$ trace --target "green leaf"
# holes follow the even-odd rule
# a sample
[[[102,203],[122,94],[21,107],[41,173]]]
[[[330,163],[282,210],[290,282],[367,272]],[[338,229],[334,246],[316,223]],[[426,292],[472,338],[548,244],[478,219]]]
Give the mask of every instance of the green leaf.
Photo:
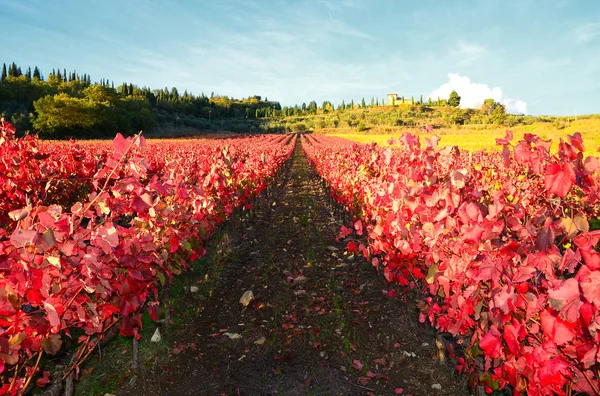
[[[161,285],[164,286],[166,281],[166,279],[163,273],[158,271],[156,275]]]

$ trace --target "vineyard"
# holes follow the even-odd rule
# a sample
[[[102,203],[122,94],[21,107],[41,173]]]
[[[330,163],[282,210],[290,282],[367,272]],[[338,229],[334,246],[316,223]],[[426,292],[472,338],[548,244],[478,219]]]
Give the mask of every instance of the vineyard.
[[[306,135],[269,135],[220,139],[147,141],[140,135],[125,138],[120,134],[111,142],[43,142],[30,135],[15,140],[12,125],[1,123],[0,148],[0,394],[16,395],[64,381],[71,384],[82,366],[112,330],[132,339],[134,349],[138,348],[144,311],[157,323],[170,315],[166,308],[173,279],[206,254],[210,237],[238,211],[251,211],[262,201],[263,212],[239,242],[245,260],[222,285],[221,303],[210,302],[189,334],[203,334],[209,340],[227,338],[220,344],[191,338],[177,345],[177,365],[186,372],[199,348],[221,363],[207,362],[204,381],[181,378],[179,386],[214,386],[210,391],[243,389],[246,394],[276,394],[280,386],[291,387],[293,353],[307,358],[297,382],[302,389],[332,394],[432,394],[443,388],[439,383],[429,384],[425,374],[415,383],[405,376],[429,370],[433,355],[446,352],[474,389],[480,387],[488,393],[504,390],[530,395],[600,394],[600,164],[597,157],[584,155],[584,142],[578,133],[561,140],[556,155],[550,150],[551,142],[528,133],[516,143],[510,131],[496,142],[503,150],[470,152],[454,147],[438,148],[439,137],[420,138],[407,133],[387,147],[354,143],[337,137]],[[409,304],[416,295],[419,321],[453,337],[437,352],[408,320],[414,341],[387,342],[403,333],[395,317],[410,316],[397,308]],[[61,352],[67,340],[76,345],[64,370],[58,374],[44,369],[44,358]],[[175,388],[170,374],[147,375],[145,394],[161,394]],[[251,365],[273,366],[277,379],[263,373],[264,388],[248,373],[229,383],[230,367],[241,373]],[[461,387],[438,366],[446,394],[456,394]],[[256,297],[239,311],[238,291],[254,289]],[[376,273],[354,257],[363,257],[389,282],[382,296]],[[251,356],[266,340],[273,338],[272,350]],[[263,342],[227,344],[251,335]],[[255,326],[239,334],[228,328],[240,324]],[[422,346],[420,351],[399,350],[412,342]],[[332,202],[320,202],[319,187]],[[264,197],[268,185],[280,193]]]
[[[164,142],[148,145],[140,135],[128,138],[118,135],[112,144],[41,144],[33,135],[14,141],[12,125],[3,123],[0,145],[0,250],[0,376],[2,383],[0,394],[19,394],[24,392],[35,376],[37,386],[47,385],[50,372],[37,373],[42,354],[57,354],[65,338],[77,334],[78,349],[64,375],[65,379],[87,358],[111,327],[118,326],[122,335],[138,338],[141,325],[141,309],[148,309],[153,320],[161,317],[159,297],[174,276],[185,270],[188,264],[204,254],[206,238],[238,208],[245,205],[265,188],[270,179],[291,154],[295,140],[284,136],[273,136],[212,141]]]
[[[389,281],[423,291],[425,297],[419,304],[421,321],[428,321],[441,331],[453,334],[464,347],[464,356],[458,358],[460,371],[481,373],[478,379],[489,392],[510,386],[516,395],[526,391],[528,395],[566,394],[575,391],[598,394],[600,387],[598,371],[600,335],[597,330],[600,323],[600,255],[597,250],[599,238],[599,163],[596,157],[583,158],[583,143],[579,133],[560,143],[558,155],[550,155],[550,142],[531,135],[513,145],[511,131],[496,143],[503,146],[502,153],[468,153],[452,147],[436,151],[437,139],[428,139],[422,149],[418,136],[402,135],[400,148],[382,149],[374,145],[352,145],[347,141],[329,137],[304,137],[302,143],[307,155],[330,186],[332,196],[356,217],[353,229],[343,228],[340,238],[354,233],[368,235],[368,246],[350,241],[347,249],[362,253]]]

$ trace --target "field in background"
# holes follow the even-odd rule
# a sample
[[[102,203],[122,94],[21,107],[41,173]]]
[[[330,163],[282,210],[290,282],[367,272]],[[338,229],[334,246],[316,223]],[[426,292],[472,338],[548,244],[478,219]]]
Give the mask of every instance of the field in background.
[[[504,137],[506,129],[511,129],[514,134],[514,142],[522,139],[525,133],[535,134],[544,139],[552,139],[553,143],[552,148],[556,152],[560,138],[566,139],[567,135],[578,132],[582,134],[586,155],[598,155],[597,149],[600,148],[600,119],[583,119],[564,124],[559,129],[552,123],[535,123],[531,125],[521,125],[510,128],[504,127],[496,127],[485,129],[481,126],[465,126],[458,128],[443,128],[435,129],[433,134],[437,135],[441,138],[440,143],[441,147],[448,145],[456,145],[469,150],[498,149],[495,139]],[[357,133],[355,129],[348,129],[343,131],[339,128],[335,130],[328,129],[320,132],[363,143],[375,142],[380,145],[388,145],[388,141],[392,138],[399,138],[405,131],[422,136],[428,136],[432,134],[424,134],[415,128],[399,128],[391,133],[383,133],[379,131],[370,131],[366,133]]]

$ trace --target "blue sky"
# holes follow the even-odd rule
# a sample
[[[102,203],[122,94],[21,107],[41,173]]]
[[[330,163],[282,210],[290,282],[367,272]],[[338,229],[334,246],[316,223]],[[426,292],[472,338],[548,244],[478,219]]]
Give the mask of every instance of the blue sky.
[[[38,65],[44,74],[58,67],[91,74],[94,81],[104,77],[119,83],[125,81],[154,88],[175,86],[180,90],[244,97],[256,94],[289,105],[313,100],[338,102],[383,97],[390,91],[408,97],[445,95],[454,87],[462,97],[464,104],[475,106],[485,94],[505,103],[510,110],[536,114],[568,115],[600,112],[600,0],[482,0],[478,1],[329,0],[248,0],[192,1],[112,0],[90,1],[0,0],[0,13],[3,31],[0,37],[0,62],[16,62],[20,65]]]

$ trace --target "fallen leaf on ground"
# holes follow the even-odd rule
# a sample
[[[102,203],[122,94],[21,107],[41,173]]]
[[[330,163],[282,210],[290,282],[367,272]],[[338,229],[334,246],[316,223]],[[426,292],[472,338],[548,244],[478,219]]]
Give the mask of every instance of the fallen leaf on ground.
[[[296,277],[293,281],[293,285],[302,284],[300,283],[304,283],[309,280],[308,279],[306,276],[301,276],[303,275]]]
[[[185,345],[180,343],[181,344],[179,344],[171,350],[171,354],[176,355],[180,353],[185,347]]]
[[[362,370],[364,366],[363,365],[359,360],[355,359],[353,362],[352,367],[359,371],[361,371]]]
[[[227,332],[222,334],[225,336],[229,336],[228,337],[233,340],[236,339],[240,339],[243,337],[238,333],[231,333]]]
[[[246,291],[245,291],[239,301],[244,307],[247,307],[254,298],[253,292],[250,290]]]
[[[162,338],[160,333],[159,328],[156,328],[156,329],[150,340],[151,342],[158,343],[160,342]]]

